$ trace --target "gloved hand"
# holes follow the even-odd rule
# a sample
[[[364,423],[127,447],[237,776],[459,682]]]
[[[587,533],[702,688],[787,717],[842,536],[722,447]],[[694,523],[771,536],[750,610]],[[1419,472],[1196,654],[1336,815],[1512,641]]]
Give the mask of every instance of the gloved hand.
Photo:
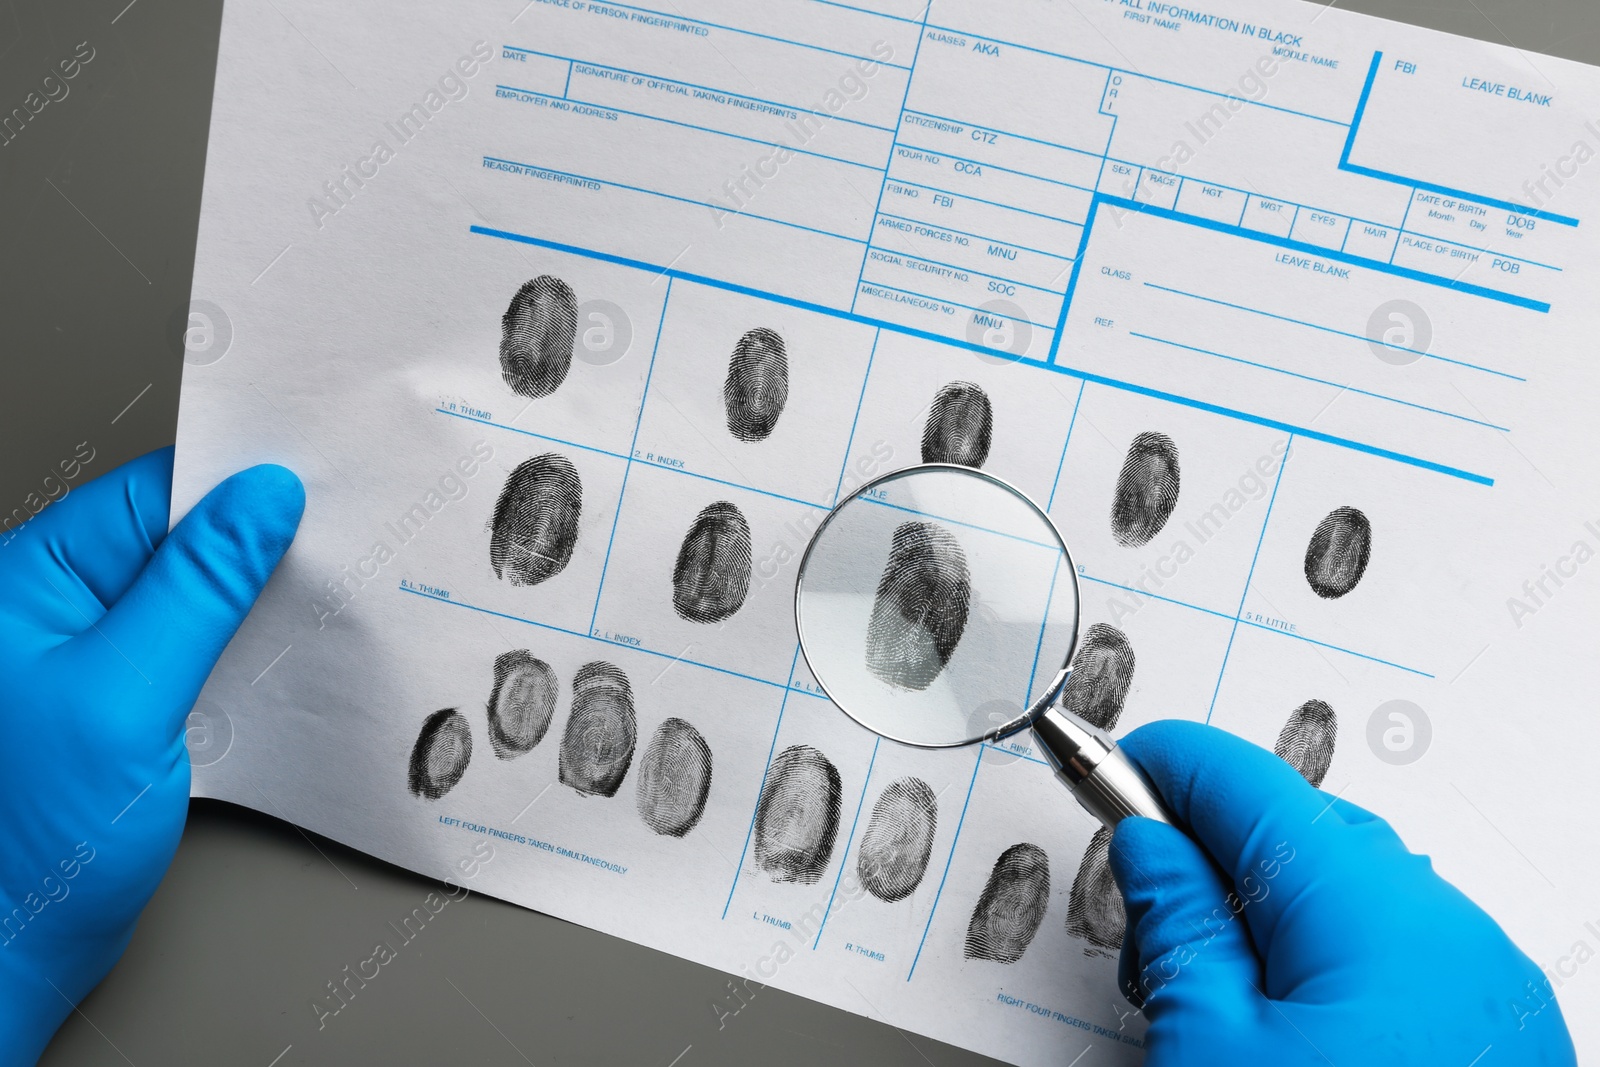
[[[304,504],[303,488],[295,475],[280,466],[255,466],[220,483],[167,536],[173,453],[170,448],[146,455],[76,490],[0,540],[0,713],[4,740],[0,747],[0,1063],[32,1064],[75,1004],[107,974],[130,940],[137,918],[164,875],[178,844],[188,808],[190,769],[184,738],[186,717],[212,668],[294,536]]]
[[[1148,1017],[1146,1067],[1265,1064],[1284,1065],[1574,1065],[1575,1051],[1548,981],[1485,912],[1433,871],[1427,857],[1411,854],[1387,823],[1365,810],[1316,790],[1277,756],[1220,730],[1188,722],[1156,722],[1132,733],[1121,746],[1147,773],[1179,823],[1192,837],[1147,818],[1124,819],[1114,834],[1109,859],[1125,899],[1128,923],[1119,978]]]

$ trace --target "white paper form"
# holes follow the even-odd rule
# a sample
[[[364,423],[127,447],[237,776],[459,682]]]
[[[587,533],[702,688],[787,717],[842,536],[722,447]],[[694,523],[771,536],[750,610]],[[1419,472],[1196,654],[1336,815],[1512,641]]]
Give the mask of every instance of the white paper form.
[[[1548,974],[1583,1047],[1600,1041],[1595,978],[1584,970],[1598,865],[1581,829],[1594,800],[1597,489],[1587,438],[1593,409],[1600,78],[1594,69],[1308,5],[1246,2],[764,3],[682,0],[662,8],[575,0],[329,6],[286,0],[225,10],[180,428],[176,511],[238,467],[273,459],[300,473],[310,497],[299,540],[203,693],[191,730],[196,793],[251,805],[431,876],[451,876],[485,839],[495,850],[470,887],[1020,1064],[1138,1060],[1143,1027],[1113,990],[1120,917],[1090,823],[1025,743],[932,753],[876,741],[823,699],[798,652],[791,607],[795,562],[827,508],[868,478],[931,456],[981,464],[1046,504],[1079,560],[1088,644],[1101,683],[1079,696],[1121,733],[1159,717],[1205,720],[1287,754],[1328,790],[1380,811],[1504,924]]]

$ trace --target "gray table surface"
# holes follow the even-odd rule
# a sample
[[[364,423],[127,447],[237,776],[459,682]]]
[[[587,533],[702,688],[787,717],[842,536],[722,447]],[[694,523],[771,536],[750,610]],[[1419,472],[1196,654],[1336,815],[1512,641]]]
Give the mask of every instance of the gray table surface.
[[[479,895],[446,909],[406,955],[319,1030],[310,1002],[346,964],[361,960],[392,919],[409,913],[431,886],[427,880],[257,813],[214,802],[196,802],[178,855],[121,963],[62,1028],[42,1062],[49,1064],[227,1063],[260,1065],[401,1063],[726,1065],[812,1063],[898,1065],[994,1062],[868,1019],[768,988],[720,1026],[710,1004],[726,998],[726,977],[714,970]],[[221,0],[5,0],[0,3],[0,104],[9,111],[81,40],[96,48],[96,60],[0,156],[0,501],[6,513],[81,442],[93,445],[95,475],[174,439],[182,360],[165,339],[169,321],[188,304],[221,10]],[[1585,62],[1600,62],[1600,6],[1589,0],[1346,0],[1338,6]]]

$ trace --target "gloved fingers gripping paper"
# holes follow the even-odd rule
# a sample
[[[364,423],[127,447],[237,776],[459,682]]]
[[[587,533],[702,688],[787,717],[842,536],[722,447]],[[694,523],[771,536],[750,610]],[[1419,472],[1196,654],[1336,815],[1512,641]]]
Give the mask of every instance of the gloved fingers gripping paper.
[[[1592,69],[1305,5],[1222,0],[1197,8],[945,2],[870,10],[829,3],[741,6],[698,0],[665,9],[585,3],[226,8],[195,279],[196,306],[229,326],[220,358],[196,330],[184,384],[175,514],[227,473],[269,459],[297,470],[310,497],[299,539],[201,697],[196,713],[231,725],[232,747],[194,771],[195,791],[258,807],[414,869],[555,914],[1021,1064],[1137,1059],[1143,1024],[1117,998],[1102,843],[1021,736],[978,751],[922,752],[877,742],[822,699],[797,650],[791,606],[795,563],[828,506],[869,479],[932,454],[1004,477],[1047,506],[1083,568],[1086,681],[1069,695],[1122,732],[1162,716],[1208,720],[1283,754],[1324,789],[1382,811],[1553,969],[1583,934],[1593,852],[1567,847],[1600,727],[1574,710],[1599,682],[1593,656],[1560,646],[1565,623],[1594,616],[1593,592],[1571,577],[1597,541],[1574,504],[1595,479],[1567,444],[1600,395],[1586,351],[1595,330],[1594,156],[1600,80]],[[1595,1040],[1593,992],[1567,984],[1568,1019]]]

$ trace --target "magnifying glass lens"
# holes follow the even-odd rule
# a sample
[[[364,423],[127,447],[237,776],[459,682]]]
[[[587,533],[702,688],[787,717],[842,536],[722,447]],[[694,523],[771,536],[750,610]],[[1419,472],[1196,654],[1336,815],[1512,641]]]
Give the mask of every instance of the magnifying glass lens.
[[[938,748],[969,744],[1025,724],[1018,720],[1063,667],[1076,639],[1079,605],[1070,556],[1053,524],[1028,498],[1004,483],[968,468],[932,465],[912,468],[867,485],[833,511],[816,534],[801,569],[796,596],[797,623],[807,664],[827,695],[850,716],[875,733],[905,743]]]

